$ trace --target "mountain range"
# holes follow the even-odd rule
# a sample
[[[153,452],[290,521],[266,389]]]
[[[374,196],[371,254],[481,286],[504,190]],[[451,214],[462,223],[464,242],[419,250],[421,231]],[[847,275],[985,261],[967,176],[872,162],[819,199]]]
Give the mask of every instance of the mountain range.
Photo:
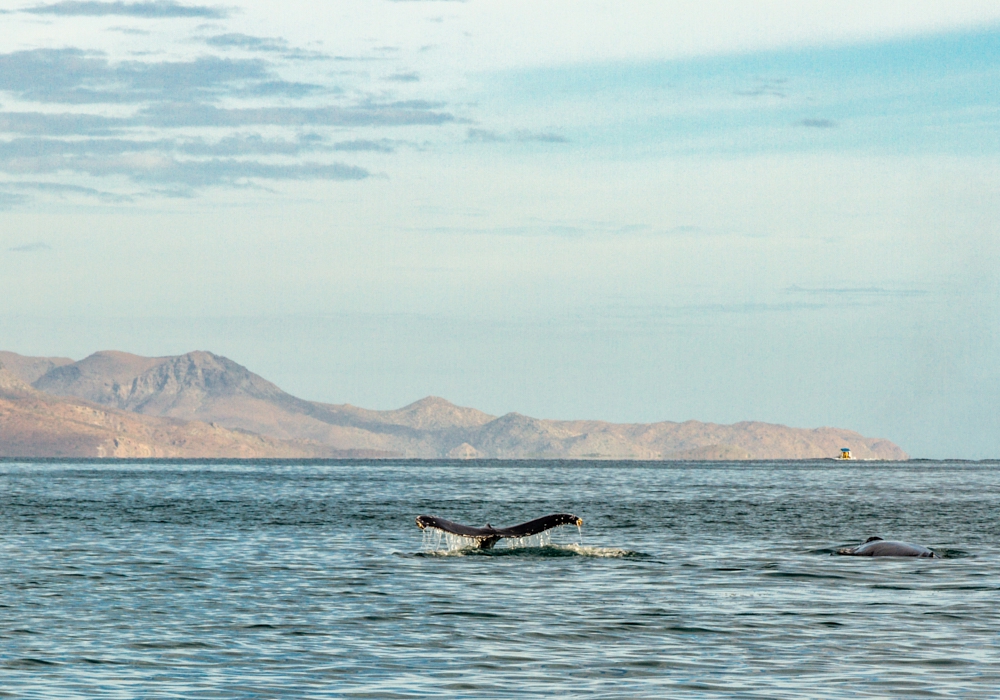
[[[908,456],[892,442],[837,428],[803,429],[759,422],[722,425],[693,421],[644,424],[618,424],[592,420],[542,420],[512,412],[498,417],[431,396],[396,410],[376,411],[345,404],[329,404],[299,399],[228,358],[199,350],[178,356],[146,357],[115,351],[101,351],[79,361],[58,357],[28,357],[0,351],[0,456],[43,457],[265,457],[344,458],[349,457],[607,459],[803,459],[833,457],[847,446],[857,458],[900,460]]]

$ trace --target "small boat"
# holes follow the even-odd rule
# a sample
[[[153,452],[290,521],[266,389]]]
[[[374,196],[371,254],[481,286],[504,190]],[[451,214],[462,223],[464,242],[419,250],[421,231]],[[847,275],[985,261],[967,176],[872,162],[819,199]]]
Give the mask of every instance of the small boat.
[[[854,459],[851,454],[850,448],[841,448],[841,454],[839,459],[844,460],[850,460]]]

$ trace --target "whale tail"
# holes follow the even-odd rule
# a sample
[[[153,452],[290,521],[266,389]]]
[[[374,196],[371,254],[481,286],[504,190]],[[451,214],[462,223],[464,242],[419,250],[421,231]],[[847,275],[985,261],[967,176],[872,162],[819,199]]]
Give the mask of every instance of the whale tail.
[[[580,526],[584,522],[578,516],[566,513],[552,514],[516,525],[504,528],[495,528],[489,524],[482,528],[465,525],[434,516],[421,515],[416,518],[416,524],[421,529],[431,528],[455,535],[471,538],[476,541],[476,546],[481,549],[491,549],[498,540],[505,538],[518,538],[531,536],[559,526],[572,524]]]

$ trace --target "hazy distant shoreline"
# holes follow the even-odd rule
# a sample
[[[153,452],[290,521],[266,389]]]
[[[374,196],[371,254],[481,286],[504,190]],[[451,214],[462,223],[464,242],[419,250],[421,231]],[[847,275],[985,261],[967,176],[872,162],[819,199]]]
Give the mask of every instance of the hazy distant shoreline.
[[[4,412],[0,421],[0,457],[107,458],[331,460],[433,459],[703,461],[800,460],[835,458],[847,447],[858,460],[906,460],[909,456],[893,442],[838,428],[798,428],[753,421],[724,425],[696,421],[623,424],[594,420],[546,420],[514,413],[497,416],[430,396],[397,410],[375,411],[348,405],[307,401],[291,395],[228,358],[197,350],[180,356],[146,357],[104,350],[77,362],[65,357],[28,357],[0,351],[0,398]]]

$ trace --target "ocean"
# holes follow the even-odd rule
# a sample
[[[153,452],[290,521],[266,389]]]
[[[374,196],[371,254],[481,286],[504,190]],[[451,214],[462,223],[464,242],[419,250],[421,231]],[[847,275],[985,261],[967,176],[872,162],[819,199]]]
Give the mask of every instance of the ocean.
[[[784,462],[692,463],[516,461],[170,462],[0,462],[0,698],[527,698],[731,698],[1000,697],[1000,463]],[[413,518],[424,513],[476,525],[509,525],[553,512],[574,512],[585,523],[488,551],[455,548],[460,542],[420,531]],[[830,555],[874,535],[924,544],[943,556],[939,559],[876,559]]]

